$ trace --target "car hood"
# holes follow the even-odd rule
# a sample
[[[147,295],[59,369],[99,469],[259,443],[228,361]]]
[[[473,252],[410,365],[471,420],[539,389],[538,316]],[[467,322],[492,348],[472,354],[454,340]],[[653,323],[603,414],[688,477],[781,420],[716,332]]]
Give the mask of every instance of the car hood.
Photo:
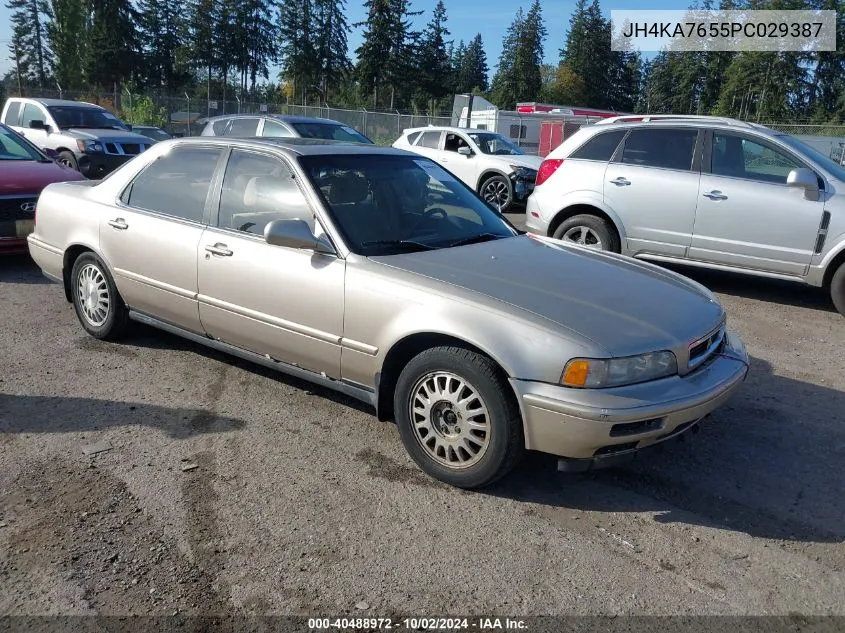
[[[543,161],[542,157],[527,155],[512,155],[508,156],[494,156],[497,158],[510,165],[526,167],[534,170],[538,170]]]
[[[16,195],[39,194],[44,187],[51,183],[76,180],[80,180],[84,178],[80,173],[70,168],[61,166],[54,162],[48,162],[5,160],[0,162],[0,195]]]
[[[625,257],[597,252],[549,239],[525,235],[478,244],[415,253],[370,258],[380,263],[477,293],[527,312],[586,338],[615,357],[688,345],[718,326],[723,316],[723,309],[702,287],[680,275]]]
[[[105,128],[101,129],[90,129],[66,128],[62,132],[76,138],[86,140],[98,140],[104,142],[111,142],[135,144],[151,144],[151,139],[140,134],[132,132]]]

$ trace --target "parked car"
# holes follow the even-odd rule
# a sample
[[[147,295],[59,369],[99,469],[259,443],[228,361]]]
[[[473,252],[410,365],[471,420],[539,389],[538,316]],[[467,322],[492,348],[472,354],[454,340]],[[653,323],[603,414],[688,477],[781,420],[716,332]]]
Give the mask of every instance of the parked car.
[[[373,144],[371,140],[355,129],[340,122],[329,119],[309,117],[281,115],[256,115],[225,115],[204,119],[201,136],[257,137],[308,138]]]
[[[131,131],[144,136],[156,142],[173,138],[173,136],[164,130],[158,127],[149,125],[136,125],[134,123],[131,127]]]
[[[336,390],[372,405],[381,418],[395,417],[405,449],[426,473],[453,485],[470,488],[487,485],[511,469],[526,448],[563,456],[560,467],[574,470],[606,465],[692,428],[733,393],[746,377],[748,360],[741,340],[726,329],[726,313],[710,292],[697,283],[647,263],[521,233],[435,161],[391,148],[300,139],[237,139],[193,138],[163,141],[96,186],[50,185],[42,195],[35,233],[29,236],[30,253],[47,276],[61,283],[85,330],[98,339],[119,339],[131,319]]]
[[[503,213],[510,212],[515,202],[524,202],[533,189],[538,167],[542,162],[542,157],[526,155],[522,149],[498,133],[483,130],[430,126],[423,128],[412,128],[404,130],[401,137],[392,145],[397,148],[408,150],[435,160],[480,194],[486,202],[495,206]]]
[[[19,132],[42,150],[55,150],[58,154],[57,162],[77,170],[89,178],[101,178],[152,145],[149,138],[129,131],[127,126],[108,110],[94,104],[64,100],[23,98],[9,98],[5,103],[0,121]]]
[[[46,185],[56,182],[80,180],[84,179],[79,172],[58,164],[51,158],[9,127],[0,124],[0,253],[24,253],[28,251],[26,237],[34,230],[35,210],[39,195]]]
[[[527,204],[527,227],[531,232],[639,258],[790,280],[828,289],[839,312],[845,314],[845,168],[795,138],[757,124],[712,117],[627,117],[609,119],[581,129],[550,154],[539,169],[535,189]]]

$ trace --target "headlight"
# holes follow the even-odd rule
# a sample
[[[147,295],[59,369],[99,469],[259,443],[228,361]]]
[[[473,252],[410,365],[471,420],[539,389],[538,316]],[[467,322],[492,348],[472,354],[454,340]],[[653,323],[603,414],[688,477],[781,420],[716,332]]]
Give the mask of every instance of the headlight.
[[[95,153],[103,153],[103,145],[98,141],[88,141],[79,139],[77,143],[80,152]]]
[[[585,388],[599,388],[614,387],[650,381],[677,374],[677,359],[671,351],[660,351],[634,356],[609,359],[596,359],[578,358],[570,360],[566,365],[561,377],[561,384],[568,387]]]
[[[520,178],[528,179],[533,182],[536,179],[537,171],[523,166],[511,165],[510,167],[513,171],[513,176]]]

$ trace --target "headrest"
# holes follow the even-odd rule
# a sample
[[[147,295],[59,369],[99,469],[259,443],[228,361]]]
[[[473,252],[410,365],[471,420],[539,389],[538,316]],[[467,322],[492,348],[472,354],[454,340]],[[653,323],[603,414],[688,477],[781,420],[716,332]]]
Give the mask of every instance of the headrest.
[[[348,172],[342,176],[336,176],[332,177],[330,182],[329,201],[332,204],[346,204],[363,202],[367,198],[369,191],[369,183],[365,177],[355,172]]]
[[[243,202],[245,207],[252,207],[256,206],[261,202],[267,203],[272,200],[279,190],[279,177],[273,176],[258,176],[250,178],[245,188]]]

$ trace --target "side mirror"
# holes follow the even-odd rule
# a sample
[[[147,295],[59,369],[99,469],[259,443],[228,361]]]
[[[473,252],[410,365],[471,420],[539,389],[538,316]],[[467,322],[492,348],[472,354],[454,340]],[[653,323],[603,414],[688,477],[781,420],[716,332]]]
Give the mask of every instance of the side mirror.
[[[463,146],[458,148],[458,153],[465,156],[469,157],[473,155],[471,148],[466,146]]]
[[[47,148],[42,150],[44,154],[46,154],[48,158],[54,160],[59,157],[57,156],[59,155],[57,151],[53,149]]]
[[[46,126],[43,120],[31,120],[29,124],[29,129],[44,130],[48,130],[48,126]]]
[[[311,250],[319,253],[330,254],[335,254],[335,250],[324,237],[316,238],[307,222],[299,219],[285,219],[272,221],[265,226],[264,233],[265,242],[272,245],[305,250]]]
[[[787,186],[800,188],[804,189],[804,196],[806,200],[817,201],[819,198],[820,189],[817,175],[811,170],[804,168],[798,168],[790,171],[787,177]]]

